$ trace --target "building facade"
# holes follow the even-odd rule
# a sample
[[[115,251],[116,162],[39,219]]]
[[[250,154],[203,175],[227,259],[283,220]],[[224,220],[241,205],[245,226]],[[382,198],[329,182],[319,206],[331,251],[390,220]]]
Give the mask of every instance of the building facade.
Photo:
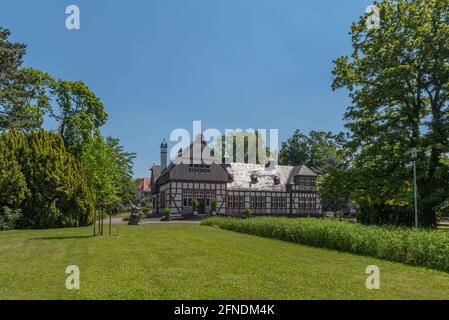
[[[140,203],[145,200],[151,200],[152,198],[150,178],[146,177],[143,178],[138,180],[137,185],[136,198],[138,203]]]
[[[245,209],[249,209],[253,215],[306,216],[322,216],[321,202],[317,194],[316,180],[317,176],[313,171],[304,165],[298,166],[279,166],[273,161],[263,164],[229,163],[222,159],[217,159],[214,155],[214,151],[209,149],[205,142],[201,139],[193,143],[187,148],[178,152],[177,158],[167,165],[167,143],[161,143],[161,166],[152,166],[151,189],[154,207],[158,213],[162,213],[165,208],[170,208],[173,214],[188,214],[193,213],[192,199],[197,199],[198,203],[197,214],[212,214],[212,200],[216,199],[216,214],[223,215],[242,215]]]

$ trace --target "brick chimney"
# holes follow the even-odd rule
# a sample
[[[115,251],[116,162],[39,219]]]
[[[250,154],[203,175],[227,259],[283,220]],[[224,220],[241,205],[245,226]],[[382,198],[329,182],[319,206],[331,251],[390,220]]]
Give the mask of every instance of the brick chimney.
[[[160,150],[161,164],[160,162],[161,167],[161,171],[163,171],[167,166],[167,158],[168,146],[165,140],[165,138],[161,144]]]

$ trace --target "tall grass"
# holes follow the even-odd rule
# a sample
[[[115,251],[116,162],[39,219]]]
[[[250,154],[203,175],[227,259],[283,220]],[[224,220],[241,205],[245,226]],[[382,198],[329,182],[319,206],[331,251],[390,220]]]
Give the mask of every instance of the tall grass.
[[[200,224],[207,226],[217,226],[223,229],[307,245],[316,247],[325,248],[414,265],[427,267],[443,271],[449,272],[449,233],[442,231],[419,230],[413,229],[394,229],[363,225],[340,221],[313,219],[295,219],[263,217],[251,219],[241,219],[221,217],[212,217],[205,220]]]

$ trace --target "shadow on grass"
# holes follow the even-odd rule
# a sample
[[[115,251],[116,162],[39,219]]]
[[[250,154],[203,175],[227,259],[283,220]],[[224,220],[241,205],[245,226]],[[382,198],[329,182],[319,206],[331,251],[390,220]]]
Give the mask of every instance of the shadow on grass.
[[[85,235],[83,236],[81,235],[77,236],[60,236],[50,237],[32,238],[27,239],[30,240],[57,240],[74,239],[85,239],[94,238],[94,236],[92,235]]]

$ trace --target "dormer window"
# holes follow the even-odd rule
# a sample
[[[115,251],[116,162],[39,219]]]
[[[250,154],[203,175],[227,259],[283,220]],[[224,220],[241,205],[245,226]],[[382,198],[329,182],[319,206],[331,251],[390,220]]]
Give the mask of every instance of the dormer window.
[[[270,159],[265,165],[265,167],[267,170],[271,170],[271,171],[276,169],[276,164],[274,160]]]
[[[273,177],[274,185],[280,185],[281,182],[280,177],[276,176]]]
[[[201,173],[205,174],[210,173],[210,167],[209,165],[197,164],[193,164],[189,165],[189,172],[192,173]]]
[[[251,183],[254,184],[258,183],[258,179],[257,175],[253,173],[253,175],[252,173],[250,177],[251,179]]]
[[[297,176],[294,176],[294,183],[295,185],[299,185],[301,181],[301,177],[299,175],[295,175]]]

